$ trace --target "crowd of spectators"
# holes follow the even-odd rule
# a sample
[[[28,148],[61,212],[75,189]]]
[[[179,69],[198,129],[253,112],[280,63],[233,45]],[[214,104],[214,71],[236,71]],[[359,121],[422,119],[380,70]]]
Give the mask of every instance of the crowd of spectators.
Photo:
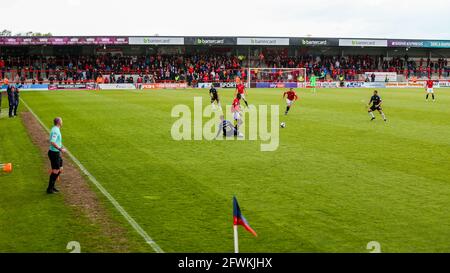
[[[41,82],[45,80],[60,82],[70,81],[95,81],[101,75],[106,82],[127,82],[134,81],[149,82],[172,81],[202,82],[221,81],[232,81],[236,77],[245,77],[245,69],[242,69],[242,59],[236,56],[218,55],[189,55],[177,56],[171,55],[125,56],[107,54],[99,56],[82,56],[78,57],[68,56],[61,58],[43,58],[32,56],[24,59],[16,57],[2,58],[0,62],[1,78],[10,77],[21,82],[30,79],[34,81]],[[138,77],[126,77],[124,75],[138,75]]]
[[[448,65],[447,59],[441,58],[434,61],[428,59],[412,60],[409,56],[388,58],[381,56],[358,55],[338,57],[339,56],[308,56],[290,57],[279,55],[271,56],[258,56],[258,67],[295,68],[306,68],[306,72],[309,77],[313,73],[317,76],[325,76],[330,78],[336,80],[342,75],[348,80],[356,80],[358,75],[368,72],[377,72],[381,71],[388,72],[395,72],[403,75],[407,78],[414,76],[417,77],[429,77],[434,76],[443,77],[449,77],[450,69]]]
[[[232,81],[237,77],[245,80],[247,76],[245,67],[251,63],[245,57],[226,54],[194,55],[166,55],[126,56],[106,54],[95,56],[67,56],[58,58],[37,56],[17,57],[0,57],[0,68],[1,78],[8,77],[15,81],[49,82],[74,82],[95,81],[100,78],[102,82],[133,83],[145,83],[167,81],[186,81],[190,85],[197,82]],[[295,57],[280,54],[264,55],[260,54],[251,65],[262,68],[306,68],[306,77],[310,77],[313,73],[323,79],[338,80],[341,76],[348,80],[356,80],[360,74],[365,72],[382,71],[396,72],[408,78],[412,76],[419,77],[442,76],[449,77],[450,70],[446,59],[431,60],[427,59],[413,60],[407,56],[402,57],[386,58],[382,56],[374,56],[364,55],[339,57],[335,56],[315,56],[307,55]]]

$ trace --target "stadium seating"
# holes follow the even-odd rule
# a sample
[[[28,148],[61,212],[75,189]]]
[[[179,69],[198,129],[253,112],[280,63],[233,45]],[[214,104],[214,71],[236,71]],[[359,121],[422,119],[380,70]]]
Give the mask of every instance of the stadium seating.
[[[303,55],[295,57],[270,53],[265,55],[261,54],[254,59],[246,59],[241,56],[234,56],[227,54],[189,55],[158,55],[136,56],[123,56],[108,54],[93,56],[83,56],[47,57],[37,56],[15,57],[0,57],[0,72],[2,78],[6,77],[16,82],[85,82],[94,81],[100,76],[105,77],[105,82],[161,82],[165,81],[176,82],[182,81],[190,83],[196,82],[233,81],[236,76],[246,80],[246,67],[306,68],[308,78],[312,73],[325,76],[324,80],[337,80],[340,75],[344,75],[346,80],[361,80],[364,72],[375,71],[388,71],[403,75],[407,78],[413,77],[420,78],[432,77],[439,78],[450,76],[450,70],[447,59],[430,59],[414,58],[406,56],[402,57],[387,58],[383,56],[322,56]]]

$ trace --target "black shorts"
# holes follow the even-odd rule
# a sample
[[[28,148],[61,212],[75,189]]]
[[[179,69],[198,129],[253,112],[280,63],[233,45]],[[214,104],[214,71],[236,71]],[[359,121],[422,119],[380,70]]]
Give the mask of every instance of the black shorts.
[[[373,105],[370,107],[371,111],[375,111],[376,110],[381,111],[382,110],[381,106],[377,106]]]
[[[215,101],[219,102],[219,99],[217,95],[216,96],[212,96],[211,99],[211,103],[213,103]]]
[[[63,161],[60,152],[56,152],[49,150],[48,152],[48,156],[51,163],[52,170],[56,170],[61,168],[63,165]]]

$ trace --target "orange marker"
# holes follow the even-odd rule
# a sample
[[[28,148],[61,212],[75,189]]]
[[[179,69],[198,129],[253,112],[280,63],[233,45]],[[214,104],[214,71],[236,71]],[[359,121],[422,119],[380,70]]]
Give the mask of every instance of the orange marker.
[[[9,173],[12,172],[12,163],[3,163],[5,164],[0,164],[0,168],[4,171],[3,172]]]

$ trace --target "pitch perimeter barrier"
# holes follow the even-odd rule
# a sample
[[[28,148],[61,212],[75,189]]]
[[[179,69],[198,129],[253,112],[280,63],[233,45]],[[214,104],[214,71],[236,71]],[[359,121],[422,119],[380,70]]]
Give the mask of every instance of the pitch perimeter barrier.
[[[257,82],[251,87],[262,88],[297,88],[299,85],[299,83],[295,82],[283,82],[279,83],[269,82]],[[301,82],[300,84],[302,84]]]
[[[73,90],[145,90],[168,89],[208,88],[208,90],[212,86],[217,88],[232,89],[236,88],[236,83],[232,82],[212,82],[198,83],[195,87],[189,86],[186,82],[175,83],[177,82],[149,83],[145,84],[139,83],[135,84],[131,83],[99,84],[93,83],[52,84],[16,84],[19,90],[24,91],[38,91]],[[345,81],[343,88],[424,88],[427,81],[419,80],[421,81],[409,82],[374,82],[352,81]],[[257,82],[255,83],[251,83],[251,88],[311,88],[310,82]],[[332,81],[330,82],[316,82],[316,88],[340,88],[340,82],[336,81]],[[450,80],[445,80],[443,81],[434,81],[434,88],[450,88]],[[4,84],[0,86],[0,91],[6,91],[7,85]],[[248,89],[248,84],[246,81],[245,85]]]
[[[94,83],[84,83],[80,84],[49,84],[48,86],[48,90],[81,90],[85,89],[92,90],[96,88],[96,84]]]
[[[45,90],[49,90],[49,85],[47,84],[20,84],[18,85],[17,85],[20,90],[27,90],[34,91]],[[2,91],[6,91],[7,87],[7,85],[3,84],[0,90]]]
[[[180,83],[176,83],[176,82],[174,83],[155,83],[141,84],[137,84],[137,89],[177,89],[181,88],[183,89],[188,87],[188,84],[184,82]]]
[[[214,87],[223,88],[236,88],[236,82],[216,82],[212,83]],[[244,82],[245,87],[249,89],[248,82]]]
[[[426,81],[421,81],[411,82],[375,82],[353,81],[344,81],[344,88],[424,88]],[[311,88],[310,82],[280,82],[278,83],[262,82],[251,83],[251,88]],[[229,83],[199,83],[197,88],[209,88],[213,85],[219,88],[235,88],[235,84]],[[332,81],[330,82],[316,82],[316,88],[336,88],[340,87],[340,82],[336,81]],[[450,88],[450,80],[445,80],[443,81],[434,81],[434,88]]]
[[[136,85],[135,84],[127,83],[121,83],[117,84],[117,83],[115,84],[97,84],[99,90],[100,89],[115,89],[119,90],[128,89],[136,89]]]
[[[211,88],[212,84],[213,83],[198,83],[197,86],[197,88]]]

